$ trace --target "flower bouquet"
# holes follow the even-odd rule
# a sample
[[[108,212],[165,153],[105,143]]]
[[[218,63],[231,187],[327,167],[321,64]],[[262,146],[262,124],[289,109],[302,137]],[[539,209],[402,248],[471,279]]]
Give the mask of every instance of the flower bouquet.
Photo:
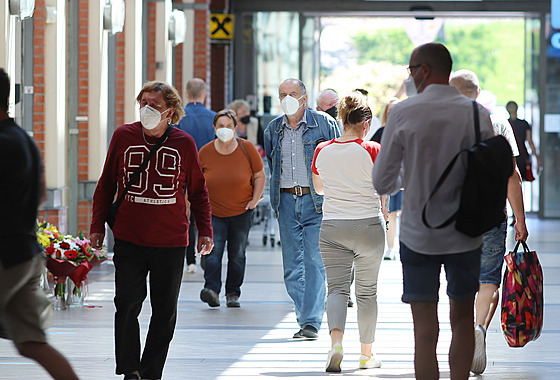
[[[53,274],[55,283],[55,309],[65,309],[68,302],[70,305],[83,306],[84,290],[84,285],[87,279],[87,275],[91,269],[99,264],[107,258],[105,252],[95,249],[91,245],[89,240],[83,237],[81,232],[78,237],[67,235],[62,235],[54,225],[45,222],[37,225],[37,236],[39,244],[45,249],[44,253],[47,258],[47,269]],[[67,299],[65,299],[67,278],[71,279],[73,283],[72,290]]]

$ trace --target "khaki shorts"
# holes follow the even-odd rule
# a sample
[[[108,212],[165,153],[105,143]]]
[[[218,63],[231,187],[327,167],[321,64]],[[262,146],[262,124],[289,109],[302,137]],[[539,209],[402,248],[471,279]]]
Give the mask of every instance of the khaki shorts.
[[[0,263],[0,320],[8,336],[19,349],[23,343],[30,342],[46,343],[46,338],[43,328],[52,316],[52,306],[43,291],[39,286],[41,275],[44,269],[44,258],[38,254],[34,258],[7,269]]]

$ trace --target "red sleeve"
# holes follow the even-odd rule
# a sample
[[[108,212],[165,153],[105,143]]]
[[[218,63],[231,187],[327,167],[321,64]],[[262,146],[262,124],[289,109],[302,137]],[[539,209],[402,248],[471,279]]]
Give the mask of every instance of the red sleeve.
[[[118,147],[119,135],[123,128],[123,125],[115,130],[110,143],[102,174],[97,184],[93,197],[92,216],[92,220],[90,228],[90,234],[95,233],[105,233],[105,222],[111,206],[114,200],[117,189],[118,153]]]
[[[372,159],[372,162],[375,162],[377,156],[381,147],[382,146],[378,143],[374,141],[363,141],[362,140],[361,145],[370,155]]]
[[[187,174],[186,183],[188,198],[193,215],[194,215],[199,236],[213,237],[213,232],[211,222],[212,219],[211,210],[205,179],[202,171],[198,153],[194,140],[189,134],[188,144],[191,146],[186,150],[190,153],[186,158],[185,166]]]
[[[323,143],[318,144],[315,150],[314,155],[312,162],[311,171],[312,169],[313,174],[319,175],[319,174],[316,167],[316,160],[318,155],[322,148],[323,148],[328,145],[329,145],[334,142],[334,139],[331,140],[322,142]]]

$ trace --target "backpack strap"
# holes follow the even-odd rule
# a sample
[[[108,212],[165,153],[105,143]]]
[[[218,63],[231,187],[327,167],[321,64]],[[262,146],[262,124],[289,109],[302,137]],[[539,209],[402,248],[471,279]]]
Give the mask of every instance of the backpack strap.
[[[422,214],[422,218],[423,222],[427,227],[432,228],[438,229],[443,228],[447,226],[457,218],[458,210],[445,221],[439,225],[433,227],[427,220],[427,216],[426,216],[428,204],[440,188],[443,183],[448,176],[455,164],[458,158],[465,150],[461,150],[461,151],[457,153],[448,165],[438,180],[431,193],[423,208]]]
[[[446,168],[439,178],[423,208],[422,215],[422,220],[425,225],[430,228],[437,229],[446,227],[452,223],[457,217],[459,211],[458,210],[453,214],[444,222],[436,226],[432,226],[427,220],[427,208],[428,204],[440,188],[450,173],[460,155],[469,149],[463,149],[456,154]],[[474,124],[476,143],[480,142],[480,131],[479,116],[477,102],[474,100],[472,100],[473,111],[474,115]]]
[[[476,100],[472,100],[473,111],[474,115],[474,121],[475,133],[476,143],[478,143],[481,141],[480,128],[479,118],[478,107]]]

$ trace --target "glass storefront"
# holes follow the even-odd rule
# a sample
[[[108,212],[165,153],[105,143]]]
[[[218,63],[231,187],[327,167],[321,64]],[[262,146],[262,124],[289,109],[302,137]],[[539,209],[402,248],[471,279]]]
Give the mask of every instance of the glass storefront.
[[[542,198],[541,206],[542,210],[541,215],[545,217],[551,217],[556,218],[560,217],[560,178],[559,174],[560,162],[560,30],[552,28],[550,24],[550,15],[546,16],[544,31],[544,41],[546,53],[545,58],[545,65],[546,69],[544,77],[544,87],[540,95],[544,97],[544,125],[541,129],[541,154],[544,166],[541,180]]]
[[[291,77],[303,79],[309,94],[309,107],[314,108],[315,96],[324,86],[321,82],[320,42],[321,26],[321,16],[311,16],[296,12],[248,12],[243,14],[243,40],[235,42],[234,75],[234,97],[255,98],[255,109],[258,114],[279,115],[281,111],[277,93],[279,84],[284,80]],[[557,174],[560,163],[560,36],[559,31],[550,27],[549,17],[533,15],[520,19],[524,27],[523,91],[516,95],[511,94],[519,104],[519,117],[527,120],[532,126],[532,138],[540,154],[544,169],[534,182],[524,183],[525,208],[527,212],[535,212],[541,217],[560,217],[560,178]],[[538,173],[537,161],[533,159],[534,174]],[[518,36],[523,40],[523,32]]]
[[[304,17],[294,12],[262,12],[255,15],[253,28],[255,43],[254,52],[256,59],[256,73],[257,77],[256,92],[258,103],[258,113],[264,113],[263,105],[265,97],[271,97],[271,114],[281,114],[280,104],[278,100],[278,85],[287,78],[300,78],[305,84],[309,94],[313,94],[318,86],[319,75],[318,46],[318,19]],[[313,96],[309,96],[310,101]]]

